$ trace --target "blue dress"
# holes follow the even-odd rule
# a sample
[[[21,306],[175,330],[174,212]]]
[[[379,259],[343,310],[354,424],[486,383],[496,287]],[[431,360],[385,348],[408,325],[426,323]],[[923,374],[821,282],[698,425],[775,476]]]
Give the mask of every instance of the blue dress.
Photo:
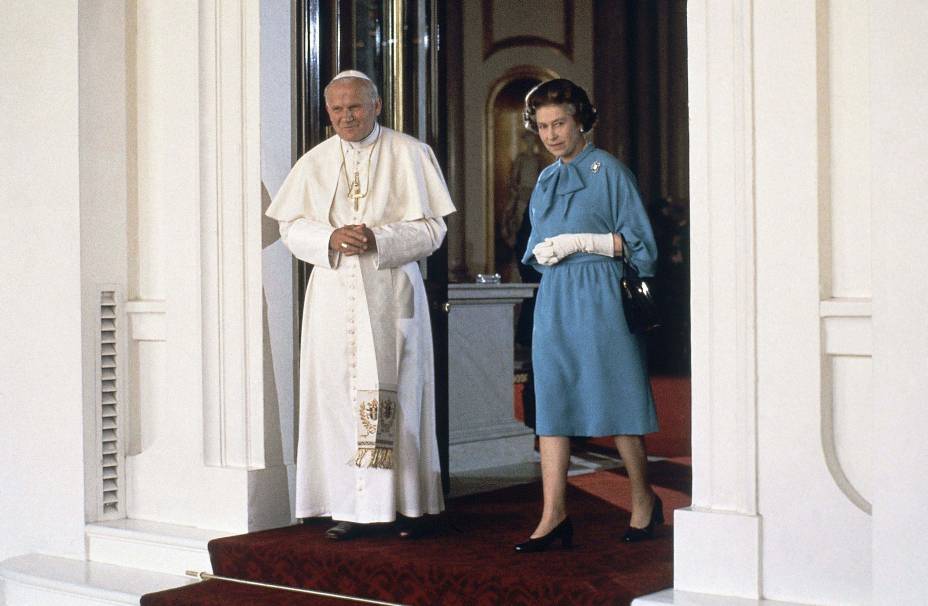
[[[657,431],[657,422],[641,338],[629,332],[623,313],[619,283],[624,271],[620,259],[578,252],[549,267],[539,264],[532,253],[534,246],[548,237],[566,233],[620,233],[626,244],[629,260],[642,276],[652,276],[656,267],[657,251],[652,230],[631,172],[613,156],[588,144],[569,164],[558,161],[545,168],[539,176],[530,201],[531,235],[522,262],[534,266],[542,275],[535,305],[532,353],[536,401],[536,434],[548,436],[585,436],[640,435]]]

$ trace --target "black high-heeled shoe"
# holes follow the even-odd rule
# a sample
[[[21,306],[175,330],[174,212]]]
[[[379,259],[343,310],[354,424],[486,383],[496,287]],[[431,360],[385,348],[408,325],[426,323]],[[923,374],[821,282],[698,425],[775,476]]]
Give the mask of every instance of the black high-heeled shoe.
[[[573,527],[570,517],[567,517],[548,533],[543,536],[535,538],[531,538],[527,541],[517,544],[514,548],[516,552],[522,553],[541,552],[547,549],[554,540],[560,539],[563,547],[568,548],[572,547]]]
[[[637,542],[653,538],[656,526],[664,523],[663,507],[661,499],[656,494],[649,523],[645,528],[637,528],[630,525],[623,537],[623,542]]]

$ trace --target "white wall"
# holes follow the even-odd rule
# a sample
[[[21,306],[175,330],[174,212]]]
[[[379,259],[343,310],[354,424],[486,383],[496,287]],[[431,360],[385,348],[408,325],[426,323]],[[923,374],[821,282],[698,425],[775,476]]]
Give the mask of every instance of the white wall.
[[[854,348],[835,344],[836,339],[855,339],[850,329],[833,326],[833,320],[846,315],[846,300],[835,296],[828,283],[834,282],[844,294],[857,278],[854,293],[868,295],[868,247],[855,245],[869,237],[865,230],[848,243],[841,229],[850,217],[854,223],[869,223],[867,204],[843,193],[867,181],[844,154],[853,140],[867,139],[867,121],[842,121],[846,113],[855,111],[843,99],[856,88],[866,94],[866,74],[849,82],[842,78],[854,64],[855,54],[839,52],[850,39],[865,46],[854,34],[860,19],[866,19],[866,3],[844,4],[845,13],[830,18],[825,5],[801,1],[756,4],[754,9],[757,259],[758,444],[759,510],[763,518],[762,567],[763,595],[771,599],[828,604],[869,604],[871,516],[852,500],[835,444],[867,475],[870,429],[856,400],[843,397],[845,388],[854,386],[845,366]],[[866,144],[852,149],[857,159],[869,156]],[[837,408],[832,394],[841,395]]]
[[[928,73],[925,69],[926,46],[924,33],[928,30],[928,5],[917,0],[886,2],[873,0],[869,14],[871,85],[870,89],[872,164],[870,196],[873,221],[874,411],[873,475],[876,488],[873,505],[873,571],[874,603],[888,605],[923,603],[928,595],[928,559],[925,555],[925,540],[928,535],[928,380],[928,282],[924,263],[928,256],[928,205],[925,200],[928,189],[928,116],[923,105],[928,92]]]
[[[78,2],[33,3],[25,0],[0,4],[0,199],[0,419],[0,559],[32,550],[80,557],[83,553],[84,500],[83,485],[81,327],[78,104]]]
[[[127,501],[124,458],[125,437],[130,430],[128,371],[130,358],[128,344],[129,329],[125,308],[128,263],[127,226],[128,177],[132,159],[128,148],[126,41],[126,6],[93,0],[79,0],[80,142],[81,258],[83,359],[84,373],[85,490],[86,516],[89,521],[125,517]],[[114,292],[117,304],[115,326],[117,416],[108,420],[114,424],[118,440],[115,469],[117,474],[115,491],[106,493],[118,499],[104,517],[102,467],[101,378],[98,371],[101,334],[100,315],[102,290]]]
[[[126,294],[133,340],[133,423],[126,499],[129,517],[240,532],[289,522],[286,461],[293,459],[291,262],[288,255],[270,256],[269,313],[261,317],[261,216],[259,78],[260,21],[254,4],[149,2],[114,9],[96,0],[49,5],[26,2],[4,3],[0,11],[2,106],[0,262],[0,401],[3,421],[0,439],[0,558],[32,551],[84,557],[84,518],[94,519],[92,495],[84,491],[85,466],[97,465],[93,447],[94,353],[98,285],[115,285]],[[289,167],[289,4],[280,2],[267,5],[269,131],[266,176],[275,191]],[[271,393],[265,399],[261,347],[262,319],[280,333],[267,346]],[[221,375],[211,374],[221,355],[227,367]],[[209,423],[208,414],[222,410],[222,423]],[[216,88],[218,72],[227,88]],[[218,336],[203,335],[215,325]]]

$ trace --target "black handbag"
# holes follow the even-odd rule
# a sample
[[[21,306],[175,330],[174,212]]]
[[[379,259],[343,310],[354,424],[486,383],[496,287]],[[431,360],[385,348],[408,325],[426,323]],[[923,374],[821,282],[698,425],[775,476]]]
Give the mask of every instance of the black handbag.
[[[620,286],[624,314],[630,332],[637,334],[642,334],[660,326],[657,311],[650,280],[639,277],[637,271],[627,260],[627,254],[623,242],[623,254],[621,259],[623,266],[623,275]]]

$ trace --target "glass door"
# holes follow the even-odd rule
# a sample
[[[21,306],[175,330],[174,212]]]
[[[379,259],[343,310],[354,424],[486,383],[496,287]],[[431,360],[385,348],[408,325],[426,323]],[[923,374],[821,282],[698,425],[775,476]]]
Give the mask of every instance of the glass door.
[[[439,35],[444,17],[445,2],[441,0],[293,0],[295,5],[293,30],[294,52],[294,159],[333,134],[324,109],[323,89],[334,75],[345,69],[357,69],[367,74],[377,85],[383,101],[381,124],[423,140],[431,146],[447,174],[447,142],[440,134],[447,131],[447,116],[438,109],[444,106],[444,83],[441,79]],[[423,268],[430,305],[434,342],[437,428],[444,486],[448,491],[447,336],[447,318],[446,311],[448,274],[447,243],[430,257]],[[300,313],[311,266],[300,262],[298,270]]]
[[[357,69],[367,74],[377,85],[383,99],[382,124],[409,134],[429,143],[441,158],[440,147],[436,138],[442,121],[439,114],[438,41],[441,2],[437,0],[295,0],[297,7],[294,26],[296,83],[294,104],[300,133],[296,142],[298,155],[325,139],[327,122],[324,111],[323,88],[333,75],[344,69]]]

